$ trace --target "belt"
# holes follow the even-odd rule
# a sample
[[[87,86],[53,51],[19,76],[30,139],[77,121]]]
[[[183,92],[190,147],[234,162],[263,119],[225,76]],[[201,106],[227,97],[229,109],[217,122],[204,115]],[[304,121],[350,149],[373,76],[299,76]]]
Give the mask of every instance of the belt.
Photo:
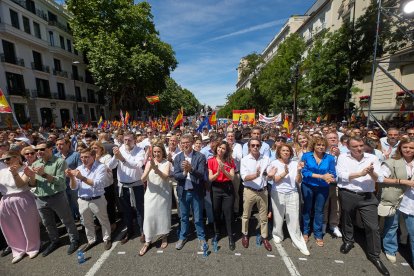
[[[247,186],[243,186],[246,188],[253,191],[257,192],[261,192],[267,190],[267,187],[259,189],[255,189],[251,187]]]
[[[94,197],[81,197],[79,198],[85,201],[90,201],[95,200],[101,198],[101,196],[98,196]]]
[[[343,191],[358,195],[364,196],[368,194],[371,194],[371,192],[357,192],[353,191],[343,188],[339,188],[340,191]]]

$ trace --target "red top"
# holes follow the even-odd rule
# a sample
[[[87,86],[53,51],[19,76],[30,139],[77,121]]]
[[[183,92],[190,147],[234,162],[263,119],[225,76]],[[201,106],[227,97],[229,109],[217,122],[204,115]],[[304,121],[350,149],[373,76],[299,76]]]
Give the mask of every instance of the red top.
[[[208,160],[208,169],[212,171],[214,175],[215,174],[216,174],[218,170],[218,163],[216,158],[214,157],[209,159]],[[232,181],[222,172],[220,172],[220,173],[214,182],[223,182]],[[227,172],[230,172],[231,168],[236,169],[234,161],[232,159],[231,163],[225,162],[224,163],[224,167]]]

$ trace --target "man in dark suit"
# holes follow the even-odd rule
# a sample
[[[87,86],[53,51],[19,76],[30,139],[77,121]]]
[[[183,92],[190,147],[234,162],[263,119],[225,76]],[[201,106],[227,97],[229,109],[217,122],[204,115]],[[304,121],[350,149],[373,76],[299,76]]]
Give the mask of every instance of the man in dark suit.
[[[193,211],[195,225],[201,249],[206,245],[203,217],[204,187],[203,183],[205,172],[206,160],[203,154],[194,151],[192,147],[193,143],[193,138],[191,134],[186,134],[181,137],[180,142],[182,152],[177,155],[174,159],[174,177],[177,181],[177,191],[179,202],[181,221],[181,226],[179,240],[176,245],[176,250],[181,250],[185,244],[189,230],[189,222],[190,206]]]

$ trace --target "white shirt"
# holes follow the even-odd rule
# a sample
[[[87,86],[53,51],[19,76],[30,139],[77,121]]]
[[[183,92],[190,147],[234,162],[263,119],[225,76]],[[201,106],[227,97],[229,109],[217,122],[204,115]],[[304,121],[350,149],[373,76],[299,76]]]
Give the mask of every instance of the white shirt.
[[[398,210],[408,215],[414,215],[414,188],[412,187],[408,187],[404,194],[399,207]],[[413,179],[414,175],[414,160],[410,163],[408,163],[405,161],[408,179]],[[387,178],[391,176],[391,172],[389,168],[385,165],[382,165],[381,169],[383,170],[384,177],[388,177]],[[409,165],[411,164],[411,168]]]
[[[356,192],[373,192],[375,189],[375,182],[369,174],[357,178],[349,179],[349,175],[352,173],[356,173],[360,172],[367,167],[373,162],[374,167],[374,171],[378,176],[378,182],[383,182],[383,176],[378,158],[374,154],[364,153],[360,161],[356,160],[349,152],[342,154],[338,157],[336,169],[338,178],[338,187],[341,188]]]
[[[241,161],[240,172],[241,178],[244,180],[243,185],[255,189],[263,189],[267,185],[266,181],[266,177],[263,176],[263,172],[266,170],[270,163],[269,157],[260,155],[260,156],[257,160],[250,154],[246,155],[248,156],[243,157]],[[256,174],[258,166],[260,169],[260,175],[256,178],[250,181],[245,181],[245,177],[248,175]]]
[[[6,168],[0,169],[0,192],[4,195],[19,193],[29,190],[30,190],[30,186],[26,185],[21,188],[18,188],[15,183],[15,181],[11,172],[10,172],[8,166],[4,167]],[[17,171],[21,178],[24,174],[24,168],[23,166]]]
[[[273,180],[269,182],[272,183],[272,190],[280,193],[287,194],[291,192],[297,191],[296,180],[295,182],[297,175],[297,170],[298,162],[296,161],[290,161],[288,165],[289,174],[276,183]],[[273,168],[277,168],[277,170],[276,175],[279,176],[285,173],[285,163],[281,162],[281,161],[277,159],[273,161],[272,161],[270,165],[268,167],[268,173]]]
[[[379,139],[381,140],[380,141],[382,150],[384,153],[388,153],[390,150],[389,158],[393,156],[394,156],[395,153],[398,147],[399,143],[399,141],[393,146],[390,145],[387,140],[387,137],[383,137]]]
[[[240,170],[240,164],[242,157],[242,148],[241,144],[237,143],[234,143],[233,146],[232,153],[232,157],[235,163],[235,167],[236,166],[235,172],[239,172]]]
[[[186,190],[193,189],[193,186],[191,180],[190,173],[187,173],[186,176],[186,180],[184,189]],[[187,155],[184,153],[183,152],[185,160],[189,162],[191,164],[193,153],[193,151],[190,151],[192,152],[188,155]]]
[[[127,151],[124,143],[119,149],[121,153],[125,160],[125,162],[122,162],[113,156],[107,165],[111,170],[118,166],[117,171],[117,177],[119,184],[122,183],[126,184],[135,183],[130,186],[135,186],[142,185],[141,179],[142,173],[143,175],[142,167],[144,164],[145,151],[142,148],[135,146],[131,151]]]
[[[105,154],[104,156],[100,157],[99,162],[105,165],[107,169],[107,182],[105,186],[106,187],[107,187],[113,184],[113,176],[112,169],[109,169],[108,165],[107,165],[111,159],[112,158],[110,154]]]
[[[76,179],[76,186],[73,190],[78,189],[78,195],[80,198],[91,197],[95,197],[104,195],[104,189],[107,182],[107,167],[103,164],[96,160],[89,171],[83,164],[77,167],[81,174],[88,179],[93,179],[93,185],[91,186],[85,183],[79,179]]]

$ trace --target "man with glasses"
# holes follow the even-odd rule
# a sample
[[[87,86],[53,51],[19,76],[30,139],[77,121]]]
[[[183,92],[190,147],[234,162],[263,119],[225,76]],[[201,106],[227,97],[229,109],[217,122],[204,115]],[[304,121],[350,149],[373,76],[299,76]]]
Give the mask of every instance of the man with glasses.
[[[248,227],[252,209],[256,203],[259,210],[259,217],[261,233],[261,240],[263,243],[266,250],[271,251],[272,247],[267,238],[268,236],[268,202],[267,179],[267,168],[270,163],[269,157],[261,154],[259,150],[262,147],[260,139],[256,138],[251,138],[247,144],[249,149],[249,154],[242,158],[240,168],[240,174],[243,181],[244,188],[243,197],[244,199],[242,221],[242,243],[243,247],[248,248],[249,244]],[[275,172],[273,169],[269,175],[273,176]]]
[[[414,128],[410,128],[406,130],[406,132],[409,138],[410,138],[414,137]]]
[[[261,141],[261,137],[262,131],[261,127],[257,126],[256,126],[252,128],[250,136],[250,139],[257,139],[260,141]],[[265,142],[263,142],[261,143],[260,154],[267,157],[270,157],[270,149],[269,145]],[[243,146],[243,157],[247,156],[249,153],[248,141]]]
[[[61,137],[56,140],[56,148],[58,152],[54,155],[65,160],[68,168],[74,170],[81,165],[80,155],[78,152],[71,150],[71,144],[70,140],[66,138]],[[80,216],[78,202],[78,193],[70,188],[70,178],[66,176],[66,194],[72,213],[73,217],[75,221],[80,219]]]
[[[143,172],[142,168],[144,164],[144,157],[145,153],[143,149],[135,144],[135,137],[133,132],[125,132],[123,135],[123,145],[120,147],[113,147],[113,158],[108,162],[107,166],[111,169],[117,168],[117,175],[119,191],[119,201],[122,208],[123,220],[127,227],[127,231],[120,244],[126,244],[133,235],[133,207],[136,207],[137,221],[139,228],[140,242],[144,244],[145,240],[143,230],[144,208],[144,186],[141,180],[141,177]]]
[[[147,149],[151,144],[151,140],[154,139],[154,130],[152,128],[148,127],[146,130],[146,134],[147,136],[138,146],[144,149]]]
[[[52,155],[54,143],[50,141],[45,142],[40,142],[35,149],[38,155],[39,159],[33,163],[31,172],[28,176],[32,178],[35,176],[35,181],[36,187],[34,191],[36,198],[36,203],[42,222],[46,229],[51,242],[42,254],[45,257],[51,253],[59,247],[59,235],[55,219],[55,212],[66,227],[70,241],[70,245],[67,251],[67,255],[74,253],[79,246],[79,236],[69,205],[65,192],[66,188],[65,173],[67,166],[65,160]]]

